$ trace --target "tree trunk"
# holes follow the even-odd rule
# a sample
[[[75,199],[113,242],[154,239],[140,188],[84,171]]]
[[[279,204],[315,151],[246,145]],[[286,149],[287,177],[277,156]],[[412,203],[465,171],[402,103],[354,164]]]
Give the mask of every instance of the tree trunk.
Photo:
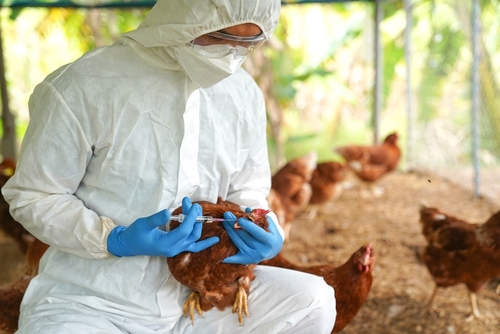
[[[17,155],[17,141],[16,136],[15,121],[14,117],[11,113],[9,107],[9,102],[6,78],[5,75],[5,67],[3,51],[3,45],[1,23],[0,21],[0,86],[2,105],[2,113],[3,135],[1,143],[1,152],[4,158],[8,157],[16,161]]]

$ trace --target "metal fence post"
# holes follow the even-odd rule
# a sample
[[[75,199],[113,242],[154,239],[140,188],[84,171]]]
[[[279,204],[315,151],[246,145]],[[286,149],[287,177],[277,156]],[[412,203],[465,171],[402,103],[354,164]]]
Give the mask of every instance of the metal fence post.
[[[479,25],[480,17],[479,18],[480,12],[479,0],[473,0],[472,17],[472,48],[473,58],[471,82],[472,86],[472,113],[471,117],[472,121],[472,144],[471,150],[474,172],[473,174],[474,196],[479,197],[480,176],[479,147],[479,140],[480,136],[479,129],[480,103],[479,93],[480,89],[479,74],[479,59],[480,55],[479,48],[480,29]]]
[[[412,4],[411,0],[404,0],[404,5],[406,17],[406,26],[404,35],[405,39],[405,43],[404,47],[406,67],[406,95],[407,117],[407,153],[406,157],[407,165],[407,169],[412,169],[413,165],[413,161],[412,157],[413,153],[413,111],[412,88],[411,81],[412,83],[411,58],[411,41],[412,19]]]
[[[374,101],[375,106],[374,109],[373,121],[374,131],[374,143],[378,143],[379,135],[379,131],[380,115],[382,107],[383,85],[383,64],[382,45],[381,36],[380,25],[383,19],[383,15],[382,0],[375,0],[375,78]]]

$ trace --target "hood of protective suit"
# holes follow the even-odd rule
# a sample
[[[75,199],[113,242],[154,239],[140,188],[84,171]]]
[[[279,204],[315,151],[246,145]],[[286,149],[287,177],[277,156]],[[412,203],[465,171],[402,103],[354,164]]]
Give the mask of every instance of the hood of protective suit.
[[[281,4],[280,0],[158,0],[146,18],[137,29],[125,34],[119,42],[130,44],[138,53],[156,66],[173,70],[181,68],[175,59],[172,47],[181,46],[206,33],[220,30],[228,27],[246,23],[252,23],[260,27],[266,37],[270,38],[278,23]]]

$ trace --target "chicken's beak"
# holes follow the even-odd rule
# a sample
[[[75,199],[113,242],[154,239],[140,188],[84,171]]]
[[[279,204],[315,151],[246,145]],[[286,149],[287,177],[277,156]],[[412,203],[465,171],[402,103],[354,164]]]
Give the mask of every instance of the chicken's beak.
[[[362,257],[362,264],[364,267],[364,271],[368,271],[373,261],[374,250],[373,249],[372,243],[370,242],[366,247],[366,249]]]

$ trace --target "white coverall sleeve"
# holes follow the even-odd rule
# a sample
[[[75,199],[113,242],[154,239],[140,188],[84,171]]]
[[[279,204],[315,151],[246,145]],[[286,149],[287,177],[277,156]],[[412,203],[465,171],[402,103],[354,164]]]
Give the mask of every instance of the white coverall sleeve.
[[[252,208],[270,208],[267,199],[271,185],[271,176],[267,144],[267,133],[266,135],[267,123],[265,107],[262,98],[262,104],[259,113],[259,119],[256,121],[254,141],[250,148],[244,168],[232,179],[231,186],[227,199],[235,203],[243,203]],[[267,216],[272,219],[284,241],[286,235],[279,223],[278,218],[275,213],[271,211]]]
[[[88,258],[102,258],[110,256],[107,250],[106,240],[112,229],[116,226],[109,218],[101,217],[95,212],[86,208],[83,202],[74,195],[85,173],[87,165],[93,153],[89,139],[91,134],[87,132],[61,96],[50,83],[44,82],[36,87],[29,103],[31,120],[24,138],[19,161],[15,173],[1,190],[10,207],[11,215],[38,239],[63,251]],[[86,128],[92,128],[87,124]]]

